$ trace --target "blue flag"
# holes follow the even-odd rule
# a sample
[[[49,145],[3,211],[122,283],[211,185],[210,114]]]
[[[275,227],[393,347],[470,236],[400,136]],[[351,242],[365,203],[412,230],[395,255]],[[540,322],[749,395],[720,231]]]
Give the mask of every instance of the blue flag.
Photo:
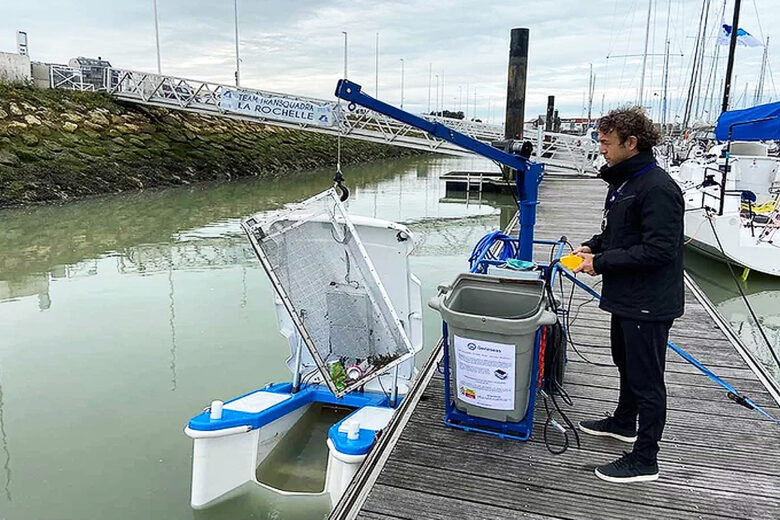
[[[740,45],[750,47],[763,47],[763,43],[748,32],[741,28],[737,28],[737,43]],[[721,28],[718,37],[718,45],[729,45],[732,31],[732,26],[725,23],[725,20],[722,20]]]

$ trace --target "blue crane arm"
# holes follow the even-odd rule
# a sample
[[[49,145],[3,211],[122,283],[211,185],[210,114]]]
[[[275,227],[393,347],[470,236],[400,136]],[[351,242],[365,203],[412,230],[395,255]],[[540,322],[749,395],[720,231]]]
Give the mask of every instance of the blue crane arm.
[[[372,97],[362,92],[362,86],[342,78],[338,83],[335,94],[339,98],[351,102],[409,125],[482,156],[498,162],[512,169],[522,172],[528,171],[532,163],[524,157],[506,152],[454,130],[438,122],[432,122],[383,102]]]
[[[516,171],[515,179],[518,196],[518,204],[520,228],[518,259],[533,261],[533,241],[536,216],[536,207],[538,203],[538,187],[543,177],[544,169],[542,164],[532,162],[522,156],[511,154],[456,131],[438,122],[432,122],[378,100],[362,92],[362,86],[342,78],[338,83],[335,94],[337,97],[400,121],[449,142],[506,166]]]

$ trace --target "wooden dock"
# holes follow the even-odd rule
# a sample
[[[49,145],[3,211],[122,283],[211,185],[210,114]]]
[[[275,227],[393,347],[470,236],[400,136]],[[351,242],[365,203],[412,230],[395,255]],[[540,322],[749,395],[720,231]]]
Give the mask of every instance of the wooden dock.
[[[668,350],[666,376],[668,400],[667,421],[659,455],[660,478],[657,482],[618,485],[598,480],[593,473],[595,466],[611,461],[631,446],[620,441],[581,434],[581,450],[574,446],[562,455],[550,455],[542,441],[543,405],[537,402],[534,435],[529,442],[519,442],[447,427],[443,423],[443,378],[435,369],[442,349],[436,349],[411,393],[334,510],[330,518],[387,519],[613,519],[676,518],[685,519],[780,518],[780,427],[727,399],[726,392],[673,352]],[[694,285],[686,289],[686,313],[673,326],[671,339],[775,416],[780,416],[775,387],[765,387],[736,346]],[[565,233],[575,245],[597,230],[606,186],[599,180],[545,180],[541,188],[536,237],[554,239]],[[569,349],[565,385],[575,404],[564,409],[574,423],[613,410],[617,399],[617,369],[590,364]],[[578,349],[590,362],[609,363],[609,316],[592,304],[583,306],[571,332],[575,342],[604,346]],[[575,306],[587,300],[581,291],[575,294]],[[539,248],[538,257],[546,259],[549,251]]]
[[[448,197],[451,193],[466,192],[473,192],[502,193],[507,194],[514,193],[515,189],[514,182],[505,181],[500,171],[451,171],[439,176],[445,183],[445,189]],[[593,178],[596,173],[578,173],[575,169],[553,166],[546,166],[546,178],[561,178],[572,179]]]

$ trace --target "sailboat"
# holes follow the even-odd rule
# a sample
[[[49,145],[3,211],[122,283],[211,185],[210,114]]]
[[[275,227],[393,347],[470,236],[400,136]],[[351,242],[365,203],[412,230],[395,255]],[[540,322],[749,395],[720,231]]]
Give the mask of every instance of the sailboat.
[[[669,168],[670,173],[682,188],[685,200],[685,243],[701,252],[727,262],[775,276],[780,276],[780,215],[780,159],[769,155],[770,142],[780,139],[780,103],[772,103],[742,110],[728,111],[735,51],[739,38],[753,37],[738,27],[740,0],[735,2],[732,26],[722,25],[722,30],[729,38],[729,52],[724,84],[722,111],[715,129],[715,138],[720,143],[683,162],[679,167]],[[696,71],[695,66],[689,95],[695,91],[693,87]],[[692,101],[689,97],[685,118]]]
[[[761,141],[780,139],[780,103],[773,103],[744,110],[725,112],[720,116],[715,132],[717,139],[726,143],[714,146],[703,156],[685,161],[678,167],[670,168],[670,173],[682,188],[685,201],[685,230],[686,244],[697,251],[745,268],[780,277],[780,159],[768,155],[769,146]]]

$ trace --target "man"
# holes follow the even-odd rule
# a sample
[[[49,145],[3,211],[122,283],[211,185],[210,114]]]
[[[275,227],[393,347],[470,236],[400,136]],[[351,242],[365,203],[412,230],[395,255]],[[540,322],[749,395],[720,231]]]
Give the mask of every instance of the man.
[[[580,421],[580,429],[587,434],[611,437],[634,444],[631,452],[594,470],[598,478],[612,482],[632,482],[658,479],[657,455],[666,417],[666,391],[664,381],[665,355],[669,332],[674,319],[682,316],[684,297],[682,256],[683,238],[683,199],[680,189],[664,170],[656,165],[651,148],[659,141],[659,133],[639,107],[615,109],[598,121],[600,151],[607,163],[599,174],[609,185],[600,232],[575,251],[584,261],[575,271],[603,277],[603,291],[600,308],[611,313],[611,352],[620,376],[620,388],[617,408],[612,415],[600,420]]]

